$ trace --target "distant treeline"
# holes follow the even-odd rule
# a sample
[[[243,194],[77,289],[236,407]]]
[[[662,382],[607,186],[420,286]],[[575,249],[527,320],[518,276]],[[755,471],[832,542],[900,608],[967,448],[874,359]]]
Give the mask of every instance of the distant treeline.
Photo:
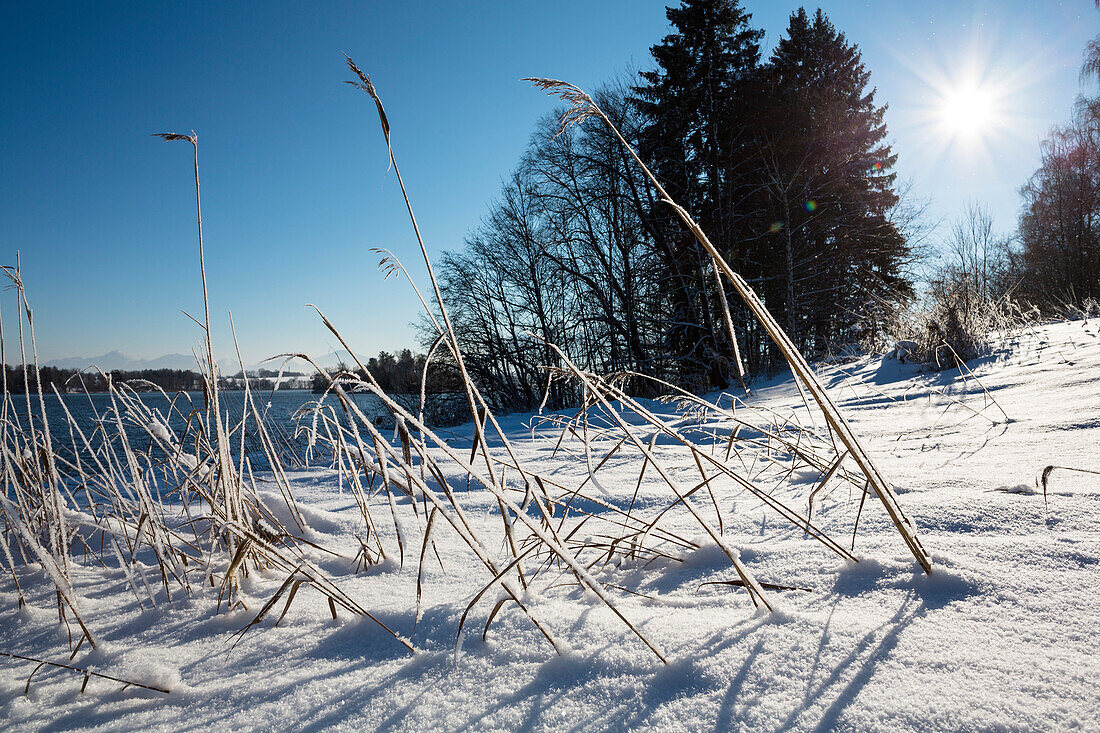
[[[420,393],[422,376],[427,359],[426,353],[415,354],[409,349],[404,349],[394,354],[383,351],[371,358],[364,365],[383,390],[392,395],[411,395]],[[434,394],[452,393],[463,391],[462,384],[452,363],[437,358],[429,364],[426,382],[426,392]],[[341,364],[331,370],[330,375],[346,371],[366,380],[366,376],[358,366]],[[318,373],[313,379],[313,391],[318,394],[328,388],[328,380]]]
[[[115,370],[105,374],[98,371],[68,369],[46,366],[36,370],[44,393],[52,393],[56,387],[57,392],[107,392],[107,379],[116,384],[129,381],[139,391],[152,390],[158,387],[166,392],[197,391],[202,390],[202,376],[190,370],[157,369],[125,371]],[[34,366],[28,366],[26,370],[21,366],[4,366],[8,393],[21,394],[26,393],[28,384],[32,392],[38,391],[38,383]],[[249,374],[249,385],[252,389],[261,390],[274,388],[278,373],[267,369]],[[238,378],[219,378],[219,388],[225,390],[243,390],[244,382]],[[305,376],[298,373],[283,373],[284,377]]]
[[[104,373],[94,370],[78,370],[48,366],[39,368],[18,366],[5,366],[7,392],[14,394],[25,394],[29,383],[31,393],[38,390],[36,373],[41,380],[43,392],[105,392],[108,378],[115,384],[128,382],[139,391],[161,389],[166,392],[201,391],[203,382],[201,374],[190,370],[160,369],[134,370],[116,370]],[[386,392],[393,394],[419,394],[421,387],[421,380],[427,356],[405,349],[393,354],[383,351],[364,364]],[[437,360],[429,367],[426,388],[429,393],[437,394],[463,391],[452,363]],[[300,372],[282,372],[281,388],[302,388],[311,384],[314,392],[322,392],[328,385],[327,379],[319,373],[311,377]],[[267,390],[274,389],[280,374],[275,370],[261,369],[247,373],[250,389]],[[234,375],[219,377],[219,389],[229,391],[244,390],[244,381],[240,372]],[[341,364],[328,370],[330,374],[345,372],[366,378],[358,367]]]

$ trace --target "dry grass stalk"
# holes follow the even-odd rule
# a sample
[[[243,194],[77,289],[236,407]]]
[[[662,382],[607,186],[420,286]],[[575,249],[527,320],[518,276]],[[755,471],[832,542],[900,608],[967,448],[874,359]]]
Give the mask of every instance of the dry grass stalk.
[[[80,673],[84,676],[80,692],[83,694],[91,677],[105,679],[123,684],[123,690],[131,686],[162,693],[169,694],[169,690],[156,686],[124,679],[91,670],[62,663],[39,659],[0,651],[0,655],[13,659],[35,663],[38,664],[28,677],[24,690],[24,695],[29,694],[30,682],[34,675],[44,666],[54,667]]]

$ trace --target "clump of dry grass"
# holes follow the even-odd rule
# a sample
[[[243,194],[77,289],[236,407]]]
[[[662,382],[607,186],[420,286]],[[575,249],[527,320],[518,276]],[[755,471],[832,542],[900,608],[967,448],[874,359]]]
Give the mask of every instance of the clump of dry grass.
[[[304,527],[286,473],[287,441],[257,406],[246,377],[244,397],[237,418],[222,410],[210,326],[199,192],[197,135],[164,134],[162,139],[193,144],[204,319],[193,319],[203,330],[204,350],[198,361],[203,381],[203,404],[193,405],[189,396],[158,393],[168,409],[147,403],[133,384],[114,382],[107,374],[108,406],[101,412],[88,398],[92,429],[69,408],[72,397],[53,390],[64,425],[53,425],[39,378],[32,313],[19,266],[2,268],[16,292],[20,355],[25,384],[38,386],[18,400],[4,380],[0,414],[0,512],[4,533],[2,567],[13,580],[20,606],[27,602],[19,582],[20,567],[38,563],[55,587],[59,619],[70,626],[69,645],[73,657],[85,643],[97,647],[97,638],[74,589],[71,567],[76,558],[121,570],[139,608],[181,593],[188,597],[216,589],[216,608],[247,608],[240,584],[253,568],[283,571],[295,590],[305,582],[322,594],[335,615],[336,607],[373,619],[409,651],[414,647],[342,591],[307,558],[300,535]],[[258,445],[288,508],[288,527],[260,500],[246,442]],[[0,316],[0,363],[7,363],[6,340]]]
[[[468,371],[397,163],[385,110],[372,82],[349,58],[352,85],[371,96],[431,285],[431,301],[411,283],[436,334],[434,347],[453,359],[461,380],[464,409],[474,428],[468,451],[443,438],[425,418],[425,396],[416,405],[386,393],[365,365],[355,362],[356,372],[330,372],[303,354],[283,355],[308,361],[329,385],[299,421],[311,458],[328,457],[341,484],[349,486],[363,521],[356,567],[417,563],[417,582],[409,613],[420,619],[426,564],[440,559],[434,547],[440,532],[455,532],[485,572],[457,623],[455,653],[482,602],[494,601],[484,616],[483,638],[508,604],[516,605],[560,654],[567,646],[539,613],[539,597],[564,584],[591,594],[663,662],[667,655],[622,609],[621,597],[647,595],[627,574],[656,562],[677,562],[700,545],[669,520],[685,514],[727,558],[737,578],[716,582],[744,588],[757,607],[776,608],[768,593],[794,587],[758,581],[728,537],[726,507],[737,496],[750,496],[835,555],[852,561],[856,529],[867,497],[878,498],[923,569],[932,567],[893,493],[812,370],[746,283],[725,262],[689,214],[672,200],[625,141],[619,139],[710,256],[717,275],[728,279],[782,350],[804,393],[806,413],[782,415],[737,401],[725,408],[661,382],[675,417],[626,393],[623,380],[646,378],[636,374],[597,375],[583,371],[554,346],[563,366],[548,376],[578,383],[584,400],[574,416],[546,416],[532,429],[555,432],[555,450],[575,454],[587,469],[575,482],[522,459]],[[16,541],[14,553],[4,544],[4,568],[19,587],[18,567],[33,559],[46,567],[57,590],[59,614],[76,621],[82,634],[70,647],[96,642],[79,609],[68,568],[75,554],[121,568],[139,607],[179,592],[191,596],[216,587],[217,608],[247,607],[240,581],[257,567],[281,572],[282,582],[236,638],[261,625],[282,606],[275,623],[285,617],[303,585],[320,592],[334,617],[339,609],[371,618],[407,650],[415,647],[312,564],[289,474],[284,469],[286,446],[246,388],[240,415],[232,420],[220,401],[211,334],[202,237],[197,135],[161,134],[161,138],[193,144],[200,262],[204,300],[202,372],[205,386],[203,405],[167,395],[168,415],[149,404],[130,385],[110,383],[110,405],[87,435],[65,407],[71,444],[63,452],[53,445],[42,394],[19,410],[5,387],[0,411],[0,446],[5,493],[0,496],[0,516]],[[285,525],[261,501],[245,445],[248,433],[260,445],[287,508]],[[560,81],[533,80],[568,103],[561,125],[597,118],[618,131],[584,92]],[[615,457],[636,462],[639,474],[629,503],[601,490],[602,471]],[[823,516],[826,503],[845,485],[855,509],[850,546],[840,538],[849,528]],[[392,417],[393,433],[388,437],[350,395],[356,391],[371,393]],[[476,519],[464,489],[477,488],[493,501],[492,525]],[[29,327],[30,312],[17,267],[6,272],[16,283]],[[322,322],[350,355],[355,353],[332,322],[318,310]],[[391,272],[409,274],[386,252],[382,265]],[[131,439],[135,430],[149,438],[145,449]],[[806,472],[817,476],[809,483],[791,480]],[[685,480],[685,466],[699,475]]]
[[[1055,310],[1063,317],[1070,320],[1082,320],[1087,321],[1094,318],[1100,317],[1100,300],[1091,297],[1087,297],[1076,301],[1068,299]]]
[[[905,334],[916,343],[915,353],[910,358],[937,370],[956,368],[975,358],[989,355],[1015,331],[1035,321],[1038,314],[1032,309],[1023,307],[1007,295],[997,298],[979,297],[966,282],[947,280],[935,283],[933,291],[926,296],[925,301],[909,314],[904,326]]]

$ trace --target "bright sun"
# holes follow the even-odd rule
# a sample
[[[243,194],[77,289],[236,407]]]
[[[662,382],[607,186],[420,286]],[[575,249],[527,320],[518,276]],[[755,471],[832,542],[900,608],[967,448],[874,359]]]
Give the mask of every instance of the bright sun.
[[[948,132],[956,137],[973,139],[980,138],[989,131],[996,122],[995,100],[992,94],[987,90],[975,85],[959,86],[945,93],[941,101],[939,113],[941,123]]]
[[[913,75],[911,119],[923,138],[923,150],[945,156],[954,162],[966,162],[970,171],[978,170],[977,164],[990,170],[1002,159],[994,156],[994,151],[1005,154],[1006,146],[1025,141],[1033,127],[1032,121],[1021,114],[1024,110],[1033,108],[1033,94],[1050,69],[1046,56],[1026,57],[1015,54],[1008,42],[998,42],[986,29],[968,46],[958,46],[929,55],[897,53],[896,58],[910,69]]]

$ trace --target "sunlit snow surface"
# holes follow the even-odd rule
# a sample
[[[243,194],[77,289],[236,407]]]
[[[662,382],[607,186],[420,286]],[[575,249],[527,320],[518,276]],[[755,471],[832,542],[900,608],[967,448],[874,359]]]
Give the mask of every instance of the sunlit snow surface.
[[[171,689],[167,696],[94,678],[80,695],[81,675],[43,668],[23,691],[34,664],[0,658],[0,727],[19,729],[184,730],[295,729],[704,730],[981,730],[1096,729],[1100,715],[1100,475],[1054,470],[1045,500],[1034,479],[1049,464],[1100,470],[1100,323],[1075,321],[1024,332],[1010,351],[969,365],[1012,420],[998,425],[954,407],[936,389],[979,408],[986,397],[973,381],[952,383],[959,372],[930,374],[882,357],[822,369],[822,377],[892,484],[936,565],[932,576],[922,575],[879,505],[865,509],[856,546],[861,563],[846,564],[798,531],[779,524],[747,495],[727,507],[726,537],[761,581],[813,589],[771,592],[781,612],[757,614],[743,590],[701,583],[735,577],[721,553],[706,546],[678,562],[616,573],[651,598],[617,594],[617,604],[673,661],[663,666],[611,612],[573,587],[542,589],[528,600],[573,652],[561,658],[514,605],[505,607],[483,643],[480,632],[493,598],[475,608],[457,661],[454,641],[460,615],[487,575],[449,528],[435,535],[446,574],[435,561],[425,566],[424,615],[413,629],[417,551],[408,550],[403,570],[392,564],[356,575],[349,563],[317,554],[317,562],[346,592],[422,650],[412,656],[368,620],[330,617],[324,598],[304,586],[280,627],[269,617],[231,649],[233,633],[247,624],[282,580],[251,575],[244,588],[251,612],[212,614],[213,596],[166,600],[162,587],[155,607],[139,610],[122,574],[92,566],[73,569],[85,619],[102,641],[98,651],[81,650],[72,664]],[[45,574],[25,569],[20,579],[31,605],[18,610],[11,577],[0,578],[0,651],[66,662],[68,641]],[[314,541],[353,557],[361,521],[353,499],[322,470],[296,473],[293,483]],[[540,471],[583,474],[583,463],[552,453],[552,443],[523,426],[530,415],[506,419],[524,461],[538,462]],[[634,459],[603,467],[599,484],[610,493],[632,493],[639,467]],[[758,390],[753,400],[782,412],[802,404],[791,382],[780,379]],[[494,503],[474,490],[463,501],[486,522]],[[675,528],[687,537],[703,535],[688,517],[676,517]]]

